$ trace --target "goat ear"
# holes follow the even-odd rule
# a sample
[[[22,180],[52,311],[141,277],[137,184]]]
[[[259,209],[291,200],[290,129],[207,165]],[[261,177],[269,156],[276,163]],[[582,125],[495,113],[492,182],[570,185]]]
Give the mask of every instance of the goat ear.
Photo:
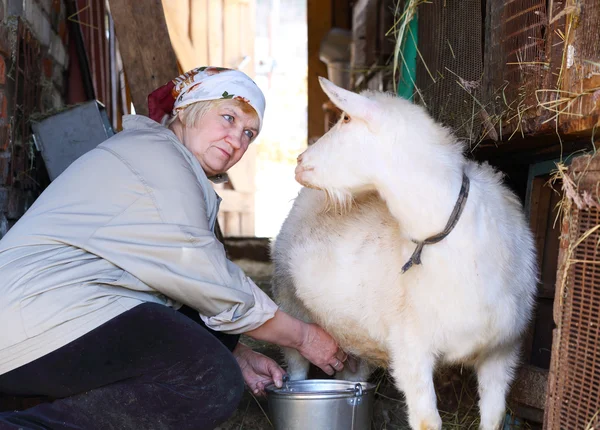
[[[367,120],[371,119],[376,111],[377,110],[375,102],[365,97],[337,86],[328,80],[322,77],[319,77],[319,81],[322,88],[325,93],[336,106],[343,111],[348,113],[349,117],[356,117]]]

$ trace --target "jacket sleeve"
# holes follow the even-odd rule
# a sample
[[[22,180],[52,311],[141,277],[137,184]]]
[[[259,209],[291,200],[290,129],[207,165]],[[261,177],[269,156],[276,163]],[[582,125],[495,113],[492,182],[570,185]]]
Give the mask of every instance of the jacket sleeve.
[[[245,332],[258,327],[274,316],[278,306],[245,275],[239,267],[227,259],[223,246],[208,227],[208,223],[203,221],[193,226],[166,222],[150,198],[140,198],[126,210],[106,224],[96,230],[86,243],[87,250],[117,265],[149,287],[177,301],[198,310],[203,320],[210,329],[236,334]]]

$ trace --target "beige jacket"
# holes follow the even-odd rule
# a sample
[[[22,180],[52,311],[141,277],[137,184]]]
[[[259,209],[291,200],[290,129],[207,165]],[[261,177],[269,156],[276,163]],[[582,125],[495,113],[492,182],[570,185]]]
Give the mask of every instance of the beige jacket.
[[[256,328],[274,316],[277,306],[235,265],[227,259],[223,247],[213,233],[219,201],[199,163],[170,130],[143,116],[127,116],[124,120],[124,130],[77,160],[45,190],[33,205],[0,242],[0,375],[32,361],[67,344],[109,320],[143,302],[159,303],[177,308],[182,303],[198,310],[208,328],[231,333],[240,333]]]

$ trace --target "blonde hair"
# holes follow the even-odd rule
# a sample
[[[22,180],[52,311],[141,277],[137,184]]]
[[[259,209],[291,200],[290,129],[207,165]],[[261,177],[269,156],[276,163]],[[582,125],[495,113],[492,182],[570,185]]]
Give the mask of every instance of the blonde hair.
[[[258,119],[258,115],[251,105],[242,101],[234,99],[215,99],[217,100],[212,100],[196,102],[184,107],[180,112],[182,114],[172,116],[164,120],[163,125],[168,128],[178,117],[184,126],[195,126],[200,119],[208,112],[214,108],[224,104],[232,104],[239,108],[243,112],[254,116],[254,118]]]

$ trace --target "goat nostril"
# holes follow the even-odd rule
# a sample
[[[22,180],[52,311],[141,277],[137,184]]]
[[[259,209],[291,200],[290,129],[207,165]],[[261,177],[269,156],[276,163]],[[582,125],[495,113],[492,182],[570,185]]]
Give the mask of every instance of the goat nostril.
[[[299,163],[301,162],[303,158],[303,154],[300,154],[297,158],[297,162]]]

